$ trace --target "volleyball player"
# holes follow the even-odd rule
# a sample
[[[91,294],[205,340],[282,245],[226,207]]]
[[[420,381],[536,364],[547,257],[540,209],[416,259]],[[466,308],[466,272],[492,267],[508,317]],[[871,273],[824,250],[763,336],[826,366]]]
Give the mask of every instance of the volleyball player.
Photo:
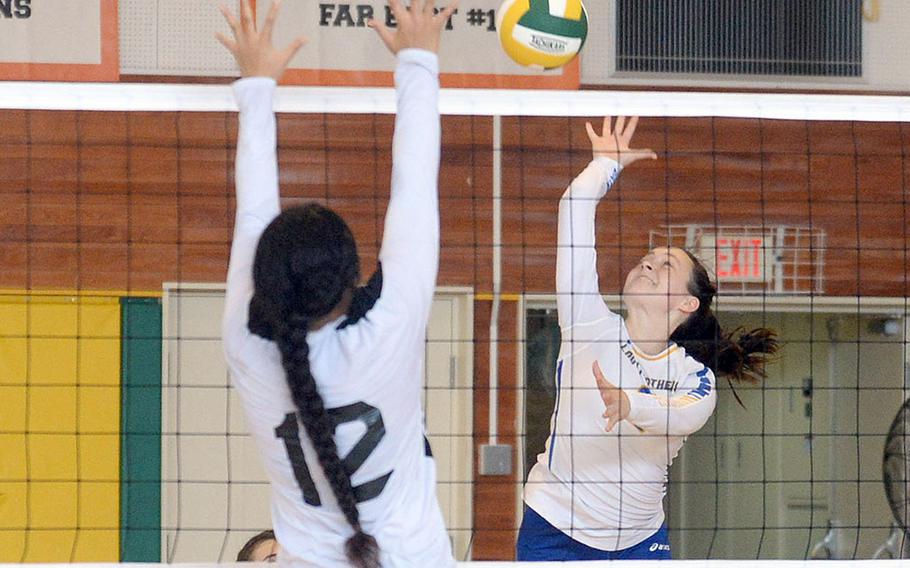
[[[716,404],[715,374],[736,380],[763,379],[764,355],[776,352],[777,344],[772,331],[760,328],[735,338],[721,329],[710,307],[716,291],[703,265],[690,252],[674,247],[661,247],[648,252],[627,275],[623,290],[626,318],[610,311],[600,295],[596,265],[595,208],[624,167],[642,159],[657,159],[651,150],[633,150],[628,146],[639,120],[618,118],[613,126],[607,117],[600,135],[588,124],[594,159],[565,192],[559,204],[557,270],[558,318],[562,336],[556,376],[557,396],[547,447],[529,473],[524,495],[526,508],[517,544],[518,560],[670,559],[671,555],[662,504],[668,467],[689,435],[701,428],[712,414]]]
[[[273,49],[270,39],[279,5],[275,2],[261,30],[257,29],[248,0],[243,0],[239,20],[225,10],[234,37],[218,36],[235,57],[244,77],[233,85],[241,115],[236,166],[237,209],[229,269],[223,327],[224,346],[233,381],[243,403],[247,424],[261,453],[271,483],[273,528],[281,545],[278,562],[291,566],[425,567],[455,565],[436,495],[436,467],[425,443],[421,398],[425,333],[436,281],[439,249],[439,221],[437,187],[440,147],[437,52],[442,29],[454,8],[454,4],[434,15],[434,0],[412,0],[408,9],[398,0],[388,0],[398,24],[394,33],[376,21],[370,24],[397,59],[395,77],[398,106],[394,132],[391,192],[380,255],[381,267],[368,286],[359,289],[360,273],[356,243],[345,221],[332,210],[315,203],[280,211],[273,98],[276,81],[303,42],[300,38],[284,50]]]

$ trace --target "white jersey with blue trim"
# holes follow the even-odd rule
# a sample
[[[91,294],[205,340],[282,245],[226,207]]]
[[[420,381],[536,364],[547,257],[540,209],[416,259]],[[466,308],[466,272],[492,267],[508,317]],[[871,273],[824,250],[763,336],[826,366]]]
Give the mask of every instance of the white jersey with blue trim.
[[[629,548],[653,535],[664,523],[663,501],[668,468],[688,436],[704,426],[716,406],[715,380],[712,372],[675,344],[653,357],[639,351],[630,339],[623,318],[609,310],[600,293],[596,266],[595,221],[596,206],[622,170],[617,162],[599,156],[572,183],[559,202],[557,272],[558,316],[562,337],[556,375],[557,397],[546,448],[530,471],[524,494],[525,502],[551,524],[575,540],[594,548],[611,551]],[[605,432],[604,406],[591,368],[596,359],[606,379],[626,391],[631,404],[629,416],[610,432]]]
[[[421,403],[426,329],[435,287],[439,250],[438,171],[440,155],[440,120],[438,108],[438,63],[435,53],[409,48],[398,53],[395,76],[398,108],[395,125],[391,190],[381,251],[381,286],[372,308],[359,321],[340,319],[308,334],[309,358],[319,392],[334,422],[337,448],[351,474],[363,529],[378,540],[383,567],[455,566],[436,494],[436,469],[426,443]],[[354,533],[338,506],[306,431],[298,419],[277,345],[248,332],[248,307],[253,292],[252,267],[259,236],[280,211],[276,151],[276,124],[273,109],[274,81],[267,78],[246,78],[233,86],[240,111],[236,174],[237,208],[223,323],[224,347],[233,382],[243,404],[247,426],[256,442],[271,483],[273,527],[283,550],[278,561],[287,567],[349,567],[343,545]]]

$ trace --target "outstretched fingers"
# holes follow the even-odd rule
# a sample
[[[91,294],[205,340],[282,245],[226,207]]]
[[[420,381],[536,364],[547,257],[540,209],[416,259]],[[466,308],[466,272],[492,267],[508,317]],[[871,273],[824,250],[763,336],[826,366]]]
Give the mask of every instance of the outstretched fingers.
[[[401,0],[388,0],[388,3],[394,17],[395,17],[396,21],[400,21],[407,17],[407,10],[402,4]]]
[[[281,0],[274,0],[271,5],[263,25],[262,32],[261,31],[263,37],[266,42],[271,43],[272,41],[272,35],[275,23],[277,19],[278,12],[281,4]]]
[[[239,22],[230,10],[223,5],[219,8],[224,17],[232,31],[234,38],[237,39],[241,34],[241,28]]]
[[[281,51],[282,61],[282,66],[286,68],[290,62],[302,47],[308,43],[308,39],[302,36],[299,36],[294,40],[285,48]]]
[[[372,19],[368,22],[368,26],[376,31],[382,41],[390,51],[394,51],[394,33],[382,22],[376,19]]]
[[[241,0],[241,27],[244,32],[251,33],[256,31],[255,21],[252,8],[250,4],[249,0]]]
[[[229,38],[220,32],[216,32],[215,36],[218,41],[233,54],[236,53],[237,45],[236,41]]]
[[[597,140],[598,136],[591,123],[586,121],[586,131],[588,135],[589,139],[593,144]]]
[[[446,7],[439,12],[436,16],[441,25],[444,25],[450,19],[457,7],[459,2],[458,0],[452,0]]]
[[[630,118],[629,123],[623,133],[624,137],[628,140],[633,136],[637,128],[639,120],[639,116],[634,116]]]
[[[619,140],[623,140],[623,134],[625,129],[626,117],[624,116],[619,116],[616,120],[614,127],[613,133],[615,137]]]

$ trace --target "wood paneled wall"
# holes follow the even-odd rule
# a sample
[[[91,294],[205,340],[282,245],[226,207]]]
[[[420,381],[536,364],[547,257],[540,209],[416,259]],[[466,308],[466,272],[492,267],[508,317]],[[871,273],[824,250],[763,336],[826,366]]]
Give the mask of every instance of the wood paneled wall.
[[[157,289],[166,280],[220,280],[224,277],[232,220],[232,167],[236,119],[225,113],[125,113],[0,111],[0,193],[4,205],[0,214],[0,288],[48,288]],[[600,207],[598,229],[604,293],[618,292],[622,275],[646,248],[649,230],[670,223],[769,224],[810,225],[827,231],[826,294],[907,296],[908,159],[910,129],[896,123],[846,123],[695,118],[681,119],[645,118],[635,141],[660,153],[661,160],[633,165]],[[391,116],[285,115],[280,118],[280,165],[284,203],[316,198],[340,210],[352,224],[367,263],[374,261],[389,187]],[[503,151],[504,289],[513,292],[552,292],[556,207],[563,188],[587,162],[589,150],[582,120],[554,118],[504,119]],[[444,119],[444,150],[440,186],[443,248],[439,284],[470,285],[481,291],[490,289],[492,150],[489,118],[449,117]]]
[[[0,289],[48,288],[158,291],[164,281],[224,281],[233,216],[232,177],[236,117],[226,113],[125,113],[0,111]],[[896,123],[853,123],[694,118],[643,118],[634,145],[654,149],[662,159],[633,165],[599,207],[598,230],[602,292],[618,293],[623,275],[647,248],[649,230],[668,224],[686,223],[810,225],[827,231],[825,293],[835,295],[909,296],[910,245],[908,191],[910,128]],[[315,198],[337,209],[350,223],[361,246],[366,274],[377,255],[387,199],[393,119],[387,116],[283,115],[279,121],[281,183],[285,205]],[[564,188],[590,157],[582,118],[509,118],[503,120],[503,291],[515,293],[553,292],[557,203]],[[471,286],[480,293],[491,290],[491,250],[492,124],[489,118],[445,117],[441,179],[442,245],[439,285]],[[511,559],[514,530],[516,477],[476,479],[474,558]],[[503,442],[516,444],[517,342],[515,305],[504,306],[500,332],[500,431]],[[479,301],[475,311],[476,353],[475,426],[478,444],[485,443],[488,355],[485,348],[490,302]]]

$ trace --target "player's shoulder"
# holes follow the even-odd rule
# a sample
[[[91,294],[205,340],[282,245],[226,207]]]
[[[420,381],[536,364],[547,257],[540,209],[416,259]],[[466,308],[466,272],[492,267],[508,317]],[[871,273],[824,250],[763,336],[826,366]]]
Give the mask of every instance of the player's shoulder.
[[[675,346],[671,354],[671,364],[676,371],[677,376],[684,379],[689,378],[696,381],[706,378],[713,382],[714,378],[714,374],[712,370],[703,363],[696,359],[690,354],[686,352],[685,348],[681,346]]]

